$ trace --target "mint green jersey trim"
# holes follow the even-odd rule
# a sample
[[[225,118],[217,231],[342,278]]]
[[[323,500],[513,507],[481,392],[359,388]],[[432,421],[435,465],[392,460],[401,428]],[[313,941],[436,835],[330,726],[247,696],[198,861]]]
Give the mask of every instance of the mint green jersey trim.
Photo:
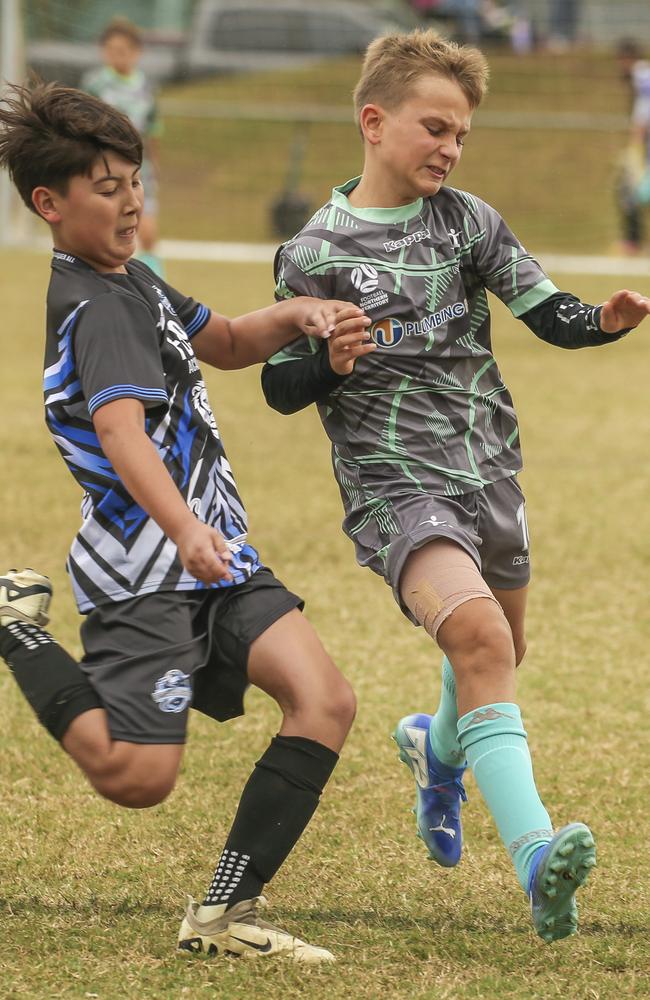
[[[394,286],[394,294],[400,294],[402,277],[403,272],[402,268],[406,253],[406,247],[402,247],[399,253],[397,262],[400,269],[395,277]],[[408,227],[408,222],[403,222],[403,232],[407,233]]]
[[[302,268],[300,261],[293,257],[293,249],[289,254],[305,275],[309,276],[326,273],[332,268],[346,268],[351,269],[361,263],[371,264],[379,271],[404,275],[423,276],[434,270],[443,273],[459,266],[461,257],[470,254],[473,246],[485,238],[485,230],[471,238],[466,246],[461,247],[454,257],[437,263],[415,264],[408,264],[398,261],[393,262],[367,256],[363,257],[358,257],[351,255],[342,255],[329,257],[326,262],[307,264]]]
[[[266,363],[270,365],[278,365],[284,363],[304,360],[305,354],[299,356],[286,349],[282,349],[267,359]],[[308,354],[315,354],[319,349],[318,342],[313,338],[307,338]]]
[[[465,435],[465,442],[468,459],[473,470],[477,478],[484,484],[473,451],[471,443],[471,439],[473,432],[476,408],[476,399],[480,394],[478,390],[478,384],[484,373],[496,363],[494,358],[490,358],[476,373],[472,381],[470,389],[473,394],[469,402],[468,415],[468,428]]]
[[[389,446],[396,454],[405,453],[405,449],[401,442],[400,436],[397,427],[397,417],[403,394],[409,389],[410,378],[404,376],[397,391],[394,395],[389,416],[388,425],[388,442]],[[409,467],[408,463],[396,457],[393,462],[401,469],[402,473],[416,485],[420,491],[423,489],[421,481],[414,475]]]
[[[456,381],[440,384],[422,386],[421,385],[409,386],[400,390],[400,395],[417,394],[434,394],[449,395],[450,386],[456,394],[471,396],[473,391],[462,386]],[[391,388],[386,388],[362,390],[348,390],[341,388],[338,393],[342,396],[353,396],[366,397],[386,395],[394,396],[394,390]],[[503,387],[499,387],[499,391],[503,391]]]
[[[543,302],[559,290],[550,279],[546,279],[541,282],[511,302],[507,304],[509,309],[516,318]]]
[[[378,453],[350,458],[342,456],[335,445],[336,460],[337,465],[348,466],[354,469],[379,464],[396,466],[404,471],[414,469],[431,470],[442,474],[449,479],[465,483],[476,488],[486,485],[487,481],[483,480],[481,476],[466,470],[450,469],[437,464],[419,459],[398,456],[388,453]],[[413,474],[408,477],[417,482]]]
[[[517,248],[513,247],[511,251],[512,261],[512,286],[511,288],[513,299],[517,299],[517,275],[518,253]]]
[[[343,210],[354,217],[364,221],[380,223],[398,223],[407,221],[419,215],[423,208],[423,198],[403,206],[384,208],[361,208],[350,204],[347,196],[359,183],[361,177],[355,177],[341,185],[333,188],[331,200],[333,205]]]

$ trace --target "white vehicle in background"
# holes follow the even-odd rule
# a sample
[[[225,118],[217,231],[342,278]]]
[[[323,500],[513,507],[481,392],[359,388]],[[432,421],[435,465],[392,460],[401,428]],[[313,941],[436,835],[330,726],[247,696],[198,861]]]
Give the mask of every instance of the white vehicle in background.
[[[385,33],[414,26],[412,17],[384,13],[377,6],[352,0],[327,3],[304,0],[198,0],[188,34],[173,36],[147,35],[140,65],[147,77],[157,83],[218,74],[297,67],[332,56],[362,53],[373,38]],[[99,64],[100,54],[97,44],[41,39],[36,39],[27,43],[27,64],[46,80],[55,79],[76,86],[86,70]]]

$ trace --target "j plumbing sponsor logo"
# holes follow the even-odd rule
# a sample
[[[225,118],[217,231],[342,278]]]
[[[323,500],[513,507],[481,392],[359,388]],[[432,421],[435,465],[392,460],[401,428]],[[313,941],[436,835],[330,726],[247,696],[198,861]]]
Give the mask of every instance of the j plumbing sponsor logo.
[[[463,301],[446,306],[436,312],[416,321],[403,321],[394,317],[388,317],[373,324],[370,329],[370,333],[373,340],[379,347],[388,348],[393,348],[406,337],[427,335],[433,330],[452,320],[463,316],[467,311],[467,303]]]

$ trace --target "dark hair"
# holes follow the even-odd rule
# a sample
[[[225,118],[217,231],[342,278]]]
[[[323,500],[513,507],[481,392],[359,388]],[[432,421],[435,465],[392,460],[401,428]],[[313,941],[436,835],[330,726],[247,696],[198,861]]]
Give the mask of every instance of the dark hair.
[[[141,48],[143,43],[142,34],[139,28],[132,22],[126,18],[118,16],[112,19],[103,30],[99,38],[99,42],[103,45],[111,38],[115,36],[119,36],[127,38],[134,46]]]
[[[142,139],[130,120],[122,113],[94,96],[59,84],[33,80],[28,86],[10,85],[0,103],[0,167],[6,167],[25,205],[33,211],[32,191],[40,185],[53,188],[65,196],[70,178],[80,175],[89,176],[95,162],[102,153],[111,151],[138,166],[142,161]]]

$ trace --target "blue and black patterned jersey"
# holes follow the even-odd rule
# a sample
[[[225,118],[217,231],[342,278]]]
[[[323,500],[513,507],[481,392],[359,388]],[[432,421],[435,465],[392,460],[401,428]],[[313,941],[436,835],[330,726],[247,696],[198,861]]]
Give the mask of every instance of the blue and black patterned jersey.
[[[46,423],[69,470],[83,489],[82,524],[69,552],[68,567],[79,610],[85,614],[97,605],[160,591],[201,589],[205,586],[183,569],[176,547],[151,517],[132,499],[102,450],[91,417],[103,405],[119,398],[138,398],[145,407],[145,429],[184,500],[199,519],[215,528],[231,543],[233,584],[245,582],[259,567],[258,554],[246,541],[247,519],[219,434],[190,339],[203,328],[210,314],[205,306],[178,293],[140,261],[129,261],[126,274],[101,274],[75,257],[55,251],[47,303],[47,333],[44,381]],[[229,581],[212,586],[230,586]]]

